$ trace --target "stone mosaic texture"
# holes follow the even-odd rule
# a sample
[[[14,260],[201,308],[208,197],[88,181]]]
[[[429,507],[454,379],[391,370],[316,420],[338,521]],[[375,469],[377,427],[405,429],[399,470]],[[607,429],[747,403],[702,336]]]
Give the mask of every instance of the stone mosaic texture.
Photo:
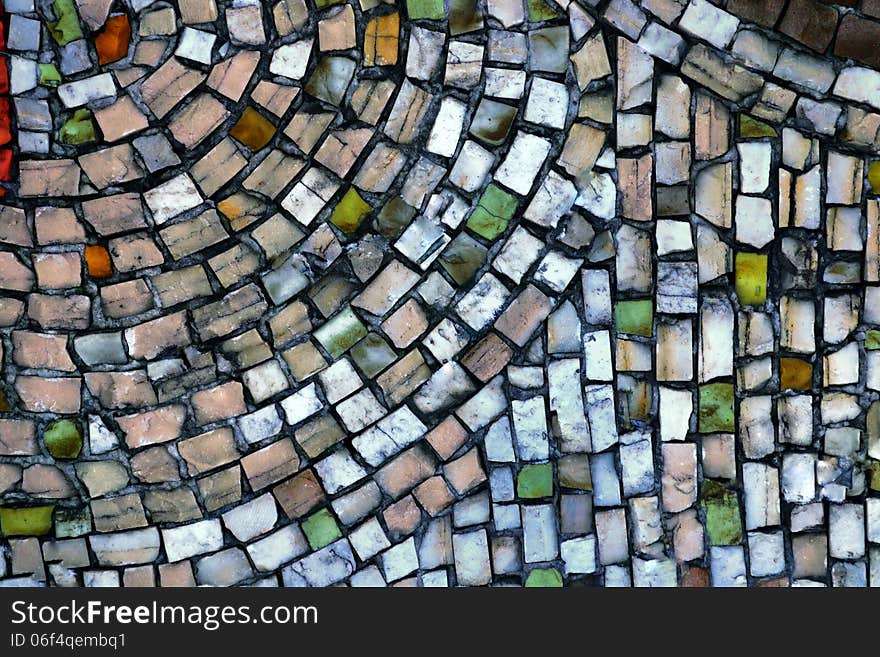
[[[0,586],[866,586],[880,584],[880,74],[880,1],[689,0],[4,0],[0,87]]]

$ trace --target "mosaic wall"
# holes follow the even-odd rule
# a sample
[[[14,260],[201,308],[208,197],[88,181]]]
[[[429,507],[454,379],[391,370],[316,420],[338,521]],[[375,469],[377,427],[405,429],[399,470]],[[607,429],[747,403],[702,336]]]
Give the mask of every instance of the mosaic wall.
[[[0,75],[0,584],[12,586],[387,586],[863,586],[880,583],[880,268],[880,92],[880,1],[690,0],[5,0]]]

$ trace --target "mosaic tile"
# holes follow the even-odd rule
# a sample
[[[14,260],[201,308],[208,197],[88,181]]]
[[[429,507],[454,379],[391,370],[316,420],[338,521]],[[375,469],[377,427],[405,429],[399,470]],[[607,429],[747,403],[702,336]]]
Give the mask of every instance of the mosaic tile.
[[[877,3],[719,0],[285,0],[281,2],[52,0],[0,8],[0,365],[0,585],[101,586],[874,586],[879,563],[880,419],[880,113]]]

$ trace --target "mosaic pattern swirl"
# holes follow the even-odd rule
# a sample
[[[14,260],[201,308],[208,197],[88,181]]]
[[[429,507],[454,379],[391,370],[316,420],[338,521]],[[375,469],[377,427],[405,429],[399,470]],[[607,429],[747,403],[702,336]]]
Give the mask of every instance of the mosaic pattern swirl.
[[[5,0],[0,96],[0,586],[863,586],[880,584],[880,77],[880,2],[642,0]]]

